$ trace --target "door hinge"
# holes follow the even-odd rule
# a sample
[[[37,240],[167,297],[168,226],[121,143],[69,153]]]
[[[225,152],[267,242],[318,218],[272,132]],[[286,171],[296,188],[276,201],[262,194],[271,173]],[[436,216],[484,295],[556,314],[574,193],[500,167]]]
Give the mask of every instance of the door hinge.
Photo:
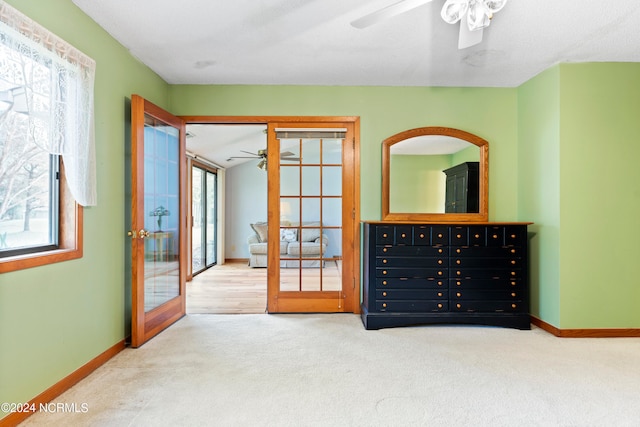
[[[352,219],[355,219],[356,215],[355,209],[356,208],[352,209]]]

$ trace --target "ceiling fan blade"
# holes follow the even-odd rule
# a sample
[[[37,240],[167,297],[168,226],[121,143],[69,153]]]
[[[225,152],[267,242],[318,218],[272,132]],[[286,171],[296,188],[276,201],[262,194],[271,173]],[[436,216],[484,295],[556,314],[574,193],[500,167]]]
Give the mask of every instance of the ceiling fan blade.
[[[478,44],[482,41],[483,31],[482,29],[471,31],[468,26],[466,18],[460,21],[460,28],[458,44],[458,49],[464,49]]]
[[[294,153],[289,151],[285,151],[280,154],[281,157],[286,157],[295,155],[294,154]]]
[[[386,20],[413,9],[430,2],[431,0],[402,0],[398,2],[372,13],[364,16],[351,22],[351,25],[356,28],[362,29]]]
[[[298,157],[281,157],[280,159],[284,161],[299,161],[302,160]]]
[[[458,38],[458,49],[465,49],[472,46],[476,45],[482,41],[482,29],[477,30],[473,31],[470,30],[466,19],[463,19],[460,23],[460,35]]]
[[[245,153],[250,154],[253,156],[258,158],[261,157],[259,154],[249,152],[244,150],[240,150],[240,151]]]

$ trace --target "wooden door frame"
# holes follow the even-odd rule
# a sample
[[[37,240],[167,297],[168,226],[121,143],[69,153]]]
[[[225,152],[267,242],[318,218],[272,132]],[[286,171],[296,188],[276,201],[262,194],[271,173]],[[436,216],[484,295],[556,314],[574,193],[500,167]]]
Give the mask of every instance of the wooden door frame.
[[[360,116],[178,116],[187,124],[209,124],[268,125],[272,123],[311,123],[315,122],[332,123],[352,123],[354,130],[353,152],[354,156],[354,227],[352,239],[352,270],[354,291],[351,303],[352,307],[345,307],[345,312],[359,313],[361,295],[360,280],[360,200]],[[348,237],[343,235],[343,239]]]

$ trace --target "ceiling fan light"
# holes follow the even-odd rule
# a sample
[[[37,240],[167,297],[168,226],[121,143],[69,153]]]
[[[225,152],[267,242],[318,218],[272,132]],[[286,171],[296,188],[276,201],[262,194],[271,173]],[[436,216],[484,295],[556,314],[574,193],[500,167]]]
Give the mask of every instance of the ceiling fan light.
[[[490,12],[495,13],[499,11],[506,5],[507,1],[508,0],[483,0],[484,5]]]
[[[443,6],[441,12],[441,16],[444,21],[450,24],[454,24],[460,21],[467,11],[469,6],[469,0],[447,0]]]
[[[485,8],[484,4],[479,1],[474,0],[470,0],[469,11],[468,9],[467,20],[468,26],[470,31],[476,31],[485,28],[489,26],[492,15],[490,11]]]

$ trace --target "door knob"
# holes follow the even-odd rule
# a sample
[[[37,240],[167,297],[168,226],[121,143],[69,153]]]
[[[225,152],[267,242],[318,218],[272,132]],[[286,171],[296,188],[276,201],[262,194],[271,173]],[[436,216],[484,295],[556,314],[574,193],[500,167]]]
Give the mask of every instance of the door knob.
[[[142,229],[139,232],[139,236],[142,240],[143,239],[150,236],[150,232],[146,230]]]

